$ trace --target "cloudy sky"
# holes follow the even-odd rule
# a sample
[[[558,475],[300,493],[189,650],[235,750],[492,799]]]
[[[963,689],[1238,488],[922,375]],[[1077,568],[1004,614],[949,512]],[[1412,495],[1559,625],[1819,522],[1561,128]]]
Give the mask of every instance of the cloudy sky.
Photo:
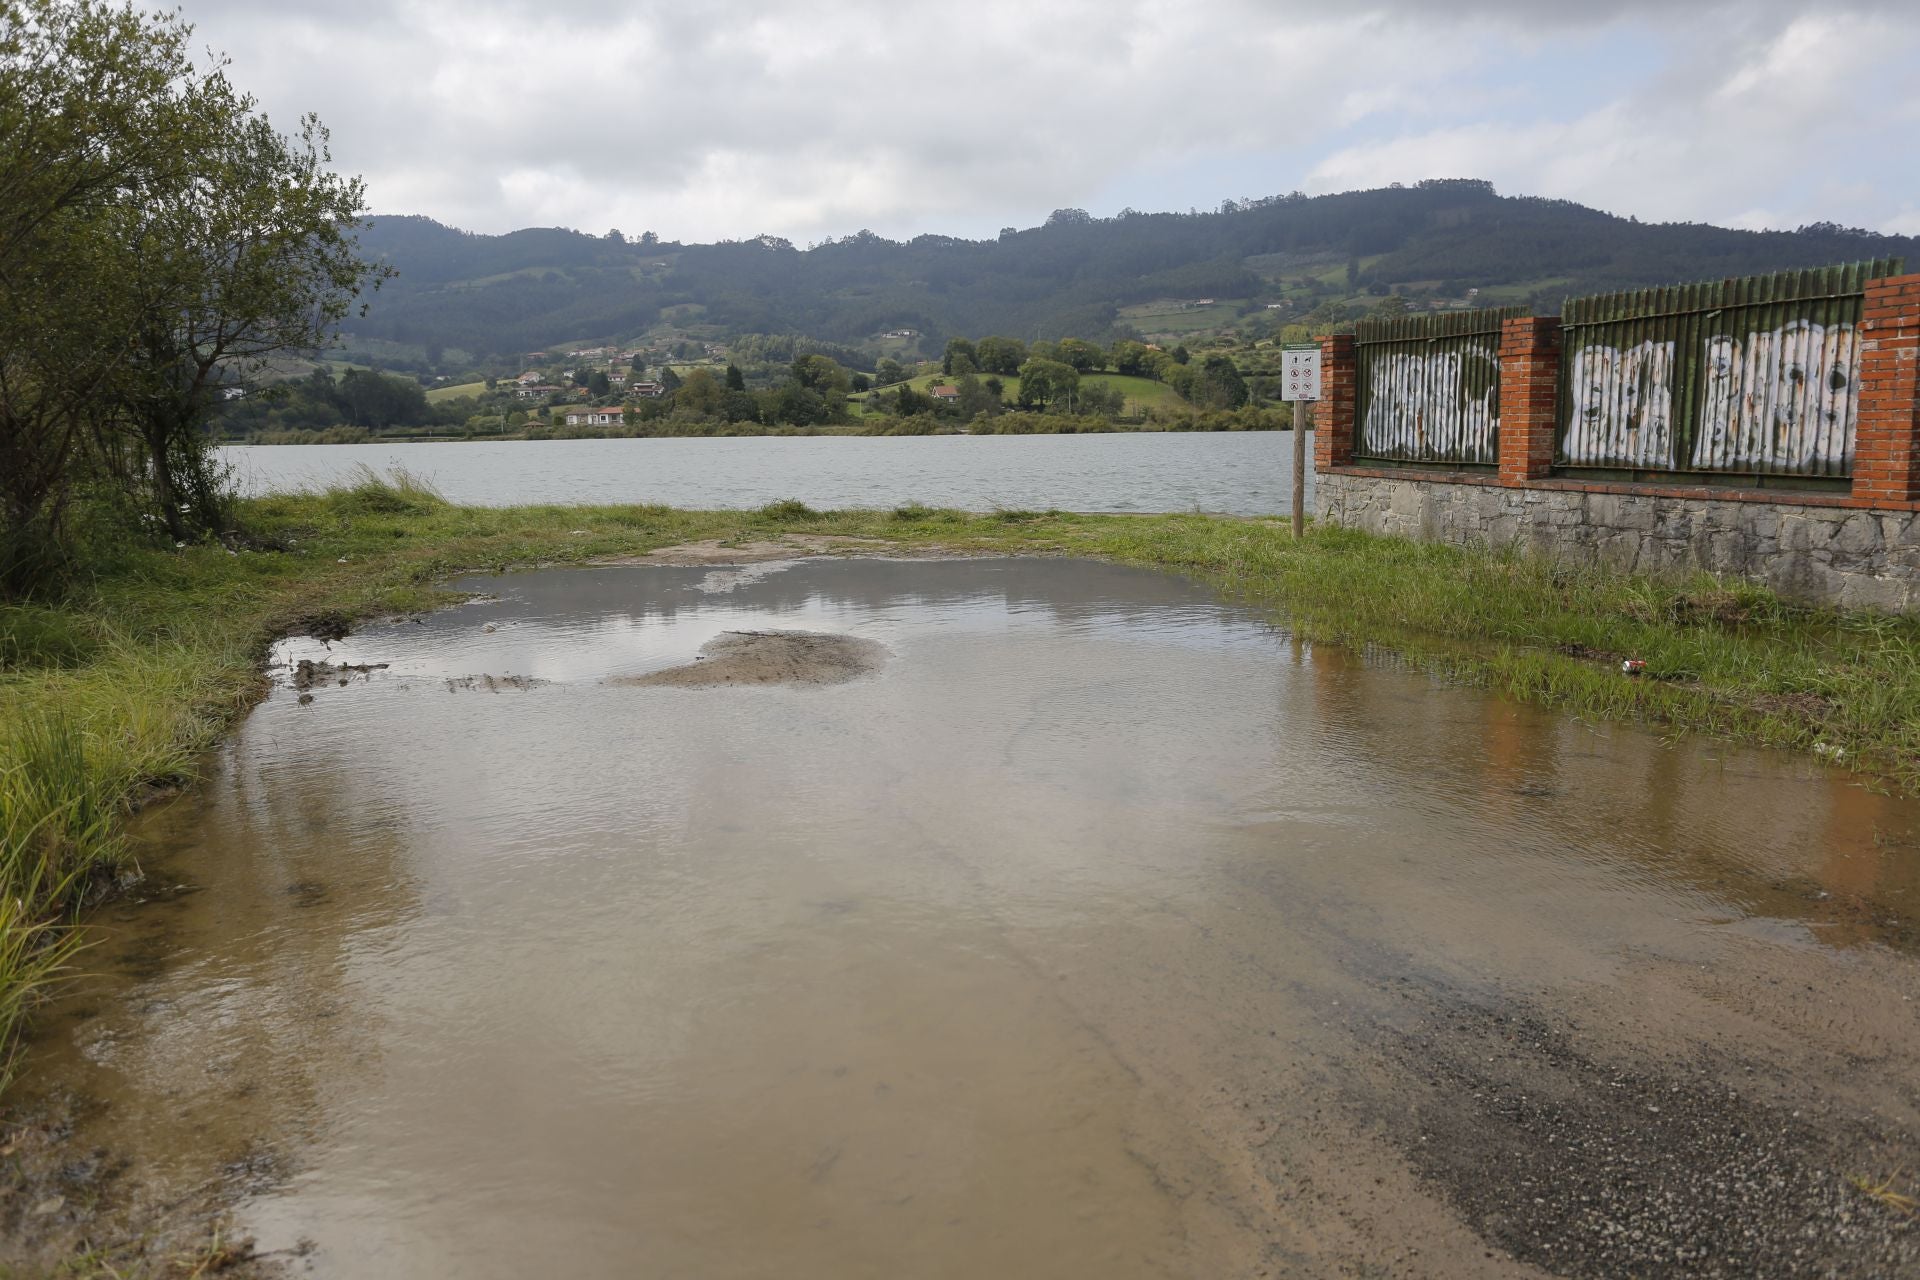
[[[1314,194],[1445,175],[1491,178],[1504,193],[1562,197],[1645,219],[1781,228],[1822,220],[1919,235],[1920,0],[1744,0],[1350,0],[996,0],[935,4],[917,1],[613,0],[183,0],[199,44],[231,55],[233,76],[279,121],[313,110],[332,128],[337,165],[365,176],[376,212],[419,213],[481,232],[556,225],[696,241],[774,233],[804,244],[866,228],[897,238],[927,232],[977,237],[1038,223],[1053,208],[1176,210],[1299,189]]]

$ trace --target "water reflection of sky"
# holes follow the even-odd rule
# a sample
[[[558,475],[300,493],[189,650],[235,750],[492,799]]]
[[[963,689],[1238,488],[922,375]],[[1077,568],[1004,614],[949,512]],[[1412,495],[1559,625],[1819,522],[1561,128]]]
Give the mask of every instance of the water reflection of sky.
[[[303,659],[344,664],[388,663],[388,678],[455,679],[484,674],[566,683],[632,676],[692,661],[702,646],[723,632],[771,628],[853,634],[897,648],[925,635],[1039,634],[1101,635],[1136,646],[1167,646],[1218,651],[1274,646],[1274,629],[1243,611],[1221,605],[1197,587],[1160,575],[1074,561],[1051,562],[1043,583],[999,560],[949,560],[929,574],[929,562],[776,562],[731,568],[621,567],[468,578],[452,584],[477,598],[409,625],[379,627],[327,645],[299,636],[276,647],[273,660],[282,668]],[[1155,583],[1154,600],[1136,595],[1142,581]]]

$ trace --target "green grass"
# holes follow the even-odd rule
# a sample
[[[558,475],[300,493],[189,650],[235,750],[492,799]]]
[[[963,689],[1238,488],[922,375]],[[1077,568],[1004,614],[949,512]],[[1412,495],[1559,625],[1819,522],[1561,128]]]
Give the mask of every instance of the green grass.
[[[1209,306],[1185,309],[1176,301],[1138,304],[1120,308],[1119,315],[1148,337],[1180,337],[1199,332],[1231,326],[1238,320],[1240,300],[1227,300]]]
[[[426,397],[429,402],[436,403],[462,397],[478,397],[485,394],[487,390],[484,380],[433,388],[426,392]]]
[[[1147,378],[1107,373],[1084,374],[1079,385],[1084,389],[1096,387],[1118,387],[1127,397],[1127,414],[1136,416],[1145,409],[1150,407],[1179,408],[1187,404],[1170,385]]]
[[[1463,550],[1316,527],[1296,543],[1283,522],[1180,515],[1137,517],[1007,511],[973,514],[913,504],[885,511],[819,511],[788,501],[747,512],[687,512],[655,506],[472,508],[454,506],[409,477],[366,474],[328,492],[277,496],[242,503],[245,541],[121,551],[58,602],[0,608],[0,1045],[9,1045],[40,990],[74,962],[73,912],[128,863],[120,828],[126,811],[153,787],[191,780],[198,758],[260,694],[262,658],[273,639],[431,607],[445,599],[436,585],[462,571],[573,563],[703,539],[749,542],[789,531],[848,535],[968,551],[1092,556],[1187,573],[1263,610],[1311,641],[1394,652],[1417,666],[1586,717],[1648,722],[1831,755],[1895,787],[1920,792],[1920,620],[1791,607],[1759,588],[1624,576],[1494,552]],[[1641,679],[1619,672],[1623,655],[1647,662]]]

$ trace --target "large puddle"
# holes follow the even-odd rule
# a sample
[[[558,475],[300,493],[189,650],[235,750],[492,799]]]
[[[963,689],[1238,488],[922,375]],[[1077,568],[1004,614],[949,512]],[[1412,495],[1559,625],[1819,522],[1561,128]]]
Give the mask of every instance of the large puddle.
[[[79,1146],[109,1151],[145,1199],[218,1182],[243,1228],[311,1274],[356,1277],[579,1275],[742,1277],[1706,1274],[1898,1273],[1920,1264],[1920,1239],[1847,1181],[1920,1166],[1920,810],[1801,760],[1583,723],[1441,685],[1386,661],[1305,646],[1195,584],[1149,572],[1068,560],[817,560],[736,568],[611,567],[465,581],[489,599],[336,642],[283,645],[281,681],[221,753],[209,786],[143,820],[144,860],[168,889],[105,915],[91,980],[44,1023],[23,1090],[72,1102]],[[727,632],[853,636],[861,667],[802,684],[644,678],[734,653]]]

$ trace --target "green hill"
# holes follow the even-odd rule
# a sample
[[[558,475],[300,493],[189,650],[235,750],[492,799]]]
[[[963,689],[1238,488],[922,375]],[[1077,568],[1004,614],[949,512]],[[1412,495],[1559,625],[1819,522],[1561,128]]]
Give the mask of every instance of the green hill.
[[[1452,180],[1310,198],[1297,194],[1228,203],[1209,213],[1137,213],[1096,219],[1079,210],[1058,210],[1042,225],[981,242],[927,234],[900,243],[865,231],[803,250],[775,237],[713,244],[652,243],[540,228],[493,236],[467,234],[418,217],[380,217],[361,237],[367,251],[399,269],[345,339],[349,351],[421,353],[418,367],[436,369],[460,356],[502,362],[567,341],[626,342],[652,333],[719,342],[749,334],[798,335],[896,359],[938,355],[949,336],[1086,337],[1173,336],[1341,314],[1395,291],[1425,307],[1521,302],[1552,312],[1567,295],[1893,255],[1920,262],[1920,241],[1819,224],[1788,232],[1740,231],[1695,224],[1646,224],[1563,201],[1501,196],[1485,181]]]

